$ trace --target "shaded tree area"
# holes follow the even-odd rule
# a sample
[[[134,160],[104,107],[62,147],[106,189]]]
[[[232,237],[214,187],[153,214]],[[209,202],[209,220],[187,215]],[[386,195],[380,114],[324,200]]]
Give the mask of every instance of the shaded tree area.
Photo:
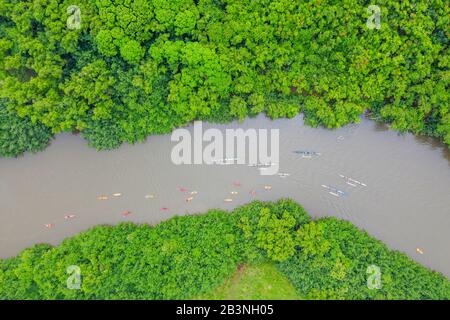
[[[295,1],[289,0],[138,0],[63,0],[0,0],[0,97],[8,108],[22,119],[50,129],[53,134],[65,131],[79,130],[97,149],[115,148],[123,142],[133,143],[144,140],[149,134],[165,133],[196,120],[223,122],[263,113],[273,118],[292,117],[301,112],[309,125],[336,128],[357,120],[367,110],[373,118],[390,123],[392,128],[437,137],[450,144],[449,53],[450,8],[447,1],[411,1],[381,0],[376,3],[381,9],[381,29],[367,28],[369,2],[360,0]],[[72,30],[67,27],[69,5],[79,6],[81,14],[81,28]],[[19,148],[11,154],[20,154],[23,150]]]
[[[0,103],[0,156],[5,157],[14,157],[27,151],[32,152],[37,152],[43,150],[50,142],[52,134],[50,129],[41,124],[34,124],[28,119],[23,119],[13,112],[7,110],[5,106]]]
[[[239,265],[245,264],[266,263],[272,264],[289,279],[299,295],[310,299],[450,299],[450,282],[443,275],[426,269],[399,252],[389,250],[384,244],[347,222],[333,218],[311,219],[301,206],[290,200],[280,200],[274,203],[257,201],[236,209],[231,213],[218,210],[212,210],[202,215],[176,217],[153,227],[128,223],[111,226],[99,226],[65,240],[57,247],[41,244],[25,250],[14,258],[0,260],[0,299],[191,299],[211,292],[235,272]],[[369,280],[368,268],[371,264],[380,267],[380,286],[375,289],[367,285]],[[68,283],[73,284],[74,269],[79,267],[79,290],[68,289]]]

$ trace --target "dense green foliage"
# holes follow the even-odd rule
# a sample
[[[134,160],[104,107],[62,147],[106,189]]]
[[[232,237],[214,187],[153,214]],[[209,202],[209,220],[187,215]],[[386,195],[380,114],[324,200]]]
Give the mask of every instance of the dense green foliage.
[[[27,151],[36,152],[42,150],[48,145],[51,138],[52,137],[51,130],[41,124],[34,124],[28,119],[23,119],[13,112],[9,111],[2,106],[0,101],[0,156],[7,157],[12,157],[17,156]]]
[[[275,203],[255,202],[236,209],[231,213],[213,210],[204,215],[175,217],[154,227],[145,225],[123,224],[116,226],[99,226],[64,241],[59,246],[37,245],[24,251],[17,257],[0,261],[0,299],[183,299],[209,295],[234,273],[240,264],[272,263],[289,279],[299,296],[311,298],[354,299],[450,299],[450,282],[440,274],[430,271],[407,258],[404,254],[389,250],[386,246],[344,221],[328,218],[312,221],[300,206],[289,200],[281,200]],[[378,290],[369,290],[366,284],[366,268],[372,264],[378,265],[382,272],[382,288]],[[65,272],[70,265],[80,266],[82,284],[80,290],[69,290],[66,285],[69,275]]]
[[[80,130],[92,145],[100,149],[113,148],[125,141],[132,143],[143,140],[149,134],[164,133],[195,120],[226,121],[264,112],[273,118],[292,117],[303,111],[308,124],[335,128],[354,121],[367,109],[375,118],[389,122],[395,129],[440,137],[450,145],[450,114],[449,110],[450,56],[448,51],[450,23],[450,13],[448,0],[378,0],[377,4],[381,9],[381,29],[368,29],[366,22],[370,15],[366,9],[372,2],[363,0],[309,0],[303,1],[281,0],[77,0],[76,5],[81,9],[81,28],[73,30],[67,27],[69,0],[0,0],[0,98],[4,98],[11,110],[51,129],[54,134],[63,131]]]

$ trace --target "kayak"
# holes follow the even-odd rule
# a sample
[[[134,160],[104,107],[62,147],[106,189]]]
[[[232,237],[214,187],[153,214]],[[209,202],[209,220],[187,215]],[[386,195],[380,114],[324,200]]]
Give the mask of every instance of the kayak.
[[[314,151],[302,150],[295,150],[297,151],[292,151],[295,153],[303,156],[304,157],[320,156],[322,154]]]

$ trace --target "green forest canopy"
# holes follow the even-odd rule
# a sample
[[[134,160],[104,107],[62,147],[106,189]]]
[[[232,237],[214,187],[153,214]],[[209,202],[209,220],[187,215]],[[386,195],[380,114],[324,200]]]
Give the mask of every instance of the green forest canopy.
[[[438,137],[450,145],[450,64],[449,47],[450,17],[449,2],[444,0],[376,0],[381,12],[381,29],[369,29],[366,22],[371,14],[367,9],[373,1],[351,0],[107,0],[0,0],[0,107],[15,117],[40,128],[20,131],[25,136],[22,141],[32,141],[29,150],[36,150],[36,145],[45,146],[49,140],[45,127],[54,134],[64,131],[80,131],[90,144],[99,149],[115,148],[124,141],[131,143],[141,141],[150,134],[167,133],[196,119],[223,122],[254,115],[263,112],[272,118],[293,117],[302,111],[308,124],[335,128],[357,120],[366,109],[376,119],[388,122],[395,129]],[[12,137],[6,134],[9,126],[16,131],[17,121],[0,124],[0,155],[13,155],[23,153],[23,146],[16,147]],[[68,28],[67,20],[72,19],[73,11],[67,11],[72,4],[80,9],[81,24],[79,29]]]
[[[154,227],[128,223],[115,226],[98,226],[76,236],[65,240],[57,247],[41,244],[25,250],[15,258],[0,260],[0,299],[187,299],[214,294],[216,288],[235,272],[240,264],[272,263],[290,282],[299,296],[309,299],[450,299],[450,281],[441,274],[426,269],[399,252],[389,250],[384,244],[358,229],[349,222],[332,218],[312,220],[302,207],[290,200],[280,200],[276,203],[256,201],[236,209],[232,213],[219,210],[211,210],[203,215],[175,217]],[[379,268],[380,285],[375,287],[367,285],[371,277],[370,268],[373,264]],[[69,289],[75,267],[80,271],[79,290]]]

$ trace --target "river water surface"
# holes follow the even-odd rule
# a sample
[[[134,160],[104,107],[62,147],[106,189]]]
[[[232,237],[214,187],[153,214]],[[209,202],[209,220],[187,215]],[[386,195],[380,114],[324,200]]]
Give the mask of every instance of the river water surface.
[[[360,124],[335,130],[315,129],[304,125],[301,117],[273,121],[261,117],[227,125],[204,125],[204,129],[214,127],[223,130],[227,128],[280,129],[280,172],[291,174],[286,177],[260,175],[258,169],[244,165],[174,165],[171,160],[171,151],[175,143],[170,141],[170,135],[152,136],[145,143],[124,146],[114,151],[98,152],[91,148],[78,136],[70,134],[59,135],[48,149],[38,154],[28,154],[17,159],[0,159],[0,257],[14,256],[26,247],[42,242],[57,244],[64,238],[99,224],[114,224],[124,221],[154,224],[176,215],[192,214],[214,208],[231,209],[255,199],[272,200],[288,197],[300,202],[313,217],[334,216],[348,220],[386,243],[390,248],[400,250],[421,264],[450,276],[450,155],[447,148],[433,140],[409,135],[400,135],[382,125],[363,119]],[[317,151],[321,156],[304,158],[292,152],[301,149]],[[322,185],[332,186],[346,193],[342,198],[331,194]],[[340,174],[362,182],[368,186],[348,185]],[[108,200],[97,200],[102,195],[109,196]],[[121,197],[113,197],[112,193],[121,193]],[[125,211],[131,211],[129,215],[121,215]],[[223,202],[228,197],[233,202]],[[75,215],[67,220],[66,215]]]

